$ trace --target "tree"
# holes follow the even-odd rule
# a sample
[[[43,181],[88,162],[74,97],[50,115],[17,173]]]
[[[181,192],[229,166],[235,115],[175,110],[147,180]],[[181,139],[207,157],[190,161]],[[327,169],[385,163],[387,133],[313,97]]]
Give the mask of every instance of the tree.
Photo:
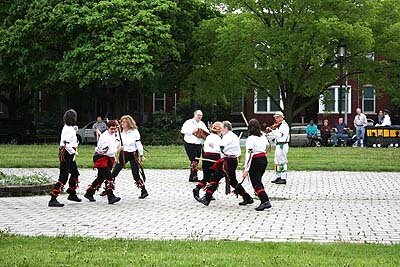
[[[227,96],[248,90],[266,94],[279,106],[274,95],[280,94],[286,118],[290,124],[294,117],[311,105],[332,85],[343,82],[346,76],[350,78],[356,74],[372,72],[378,64],[367,58],[368,54],[374,51],[377,34],[388,29],[390,23],[383,23],[380,30],[375,24],[383,1],[353,0],[306,0],[294,1],[272,0],[267,1],[251,0],[228,0],[222,2],[228,11],[224,17],[206,21],[199,27],[197,40],[202,48],[197,53],[197,68],[192,77],[192,82],[199,88],[201,96],[208,96],[212,94],[228,101]],[[348,51],[345,67],[347,74],[340,77],[337,66],[336,49],[341,39],[345,39]],[[208,101],[209,97],[202,97],[203,101]]]

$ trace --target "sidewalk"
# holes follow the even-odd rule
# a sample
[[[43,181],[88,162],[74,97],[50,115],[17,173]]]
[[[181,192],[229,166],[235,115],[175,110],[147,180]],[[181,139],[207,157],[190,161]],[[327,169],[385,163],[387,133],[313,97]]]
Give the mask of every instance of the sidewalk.
[[[85,199],[80,203],[69,202],[63,194],[58,200],[66,205],[62,208],[47,208],[49,196],[6,198],[0,198],[0,229],[23,235],[70,236],[89,236],[105,238],[159,239],[202,240],[216,239],[262,241],[372,242],[385,243],[400,243],[400,173],[342,172],[289,172],[288,185],[276,185],[269,182],[273,177],[273,173],[269,172],[263,177],[267,194],[271,197],[272,209],[257,213],[254,209],[258,204],[258,199],[254,204],[243,207],[237,205],[241,200],[232,195],[224,196],[224,184],[215,194],[216,199],[207,208],[193,199],[192,189],[196,184],[187,182],[188,170],[146,170],[147,186],[150,196],[143,200],[138,199],[140,192],[135,186],[129,169],[124,169],[117,178],[115,195],[122,197],[121,202],[108,206],[106,199],[96,195],[97,202],[91,203]],[[40,171],[54,178],[58,177],[58,169],[0,169],[3,172],[21,175]],[[94,178],[96,171],[82,168],[78,192],[81,198],[87,186]],[[248,192],[253,192],[249,181],[245,181],[244,185]]]

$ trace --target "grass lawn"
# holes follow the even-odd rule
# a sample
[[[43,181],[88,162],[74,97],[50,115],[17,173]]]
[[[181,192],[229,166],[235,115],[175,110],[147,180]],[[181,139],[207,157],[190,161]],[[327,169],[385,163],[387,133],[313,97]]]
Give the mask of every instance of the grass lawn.
[[[75,237],[71,238],[23,237],[7,235],[0,235],[0,266],[115,266],[400,266],[400,245],[353,244],[343,243],[327,244],[305,243],[264,243],[213,241],[147,241],[112,239],[108,240]]]
[[[338,148],[328,147],[312,148],[294,147],[289,149],[289,170],[317,170],[340,171],[400,171],[400,149],[390,148]],[[0,168],[37,167],[47,167],[58,168],[58,145],[0,145]],[[183,146],[148,146],[146,154],[145,168],[164,169],[179,169],[188,168],[188,161]],[[93,146],[79,146],[79,154],[77,160],[79,168],[91,168],[92,164]],[[268,169],[273,169],[273,150],[268,157],[269,161]]]

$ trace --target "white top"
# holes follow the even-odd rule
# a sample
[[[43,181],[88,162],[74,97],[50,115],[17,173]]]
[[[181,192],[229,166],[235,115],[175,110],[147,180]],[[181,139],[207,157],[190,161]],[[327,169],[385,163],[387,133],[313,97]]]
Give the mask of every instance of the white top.
[[[138,130],[136,129],[129,129],[131,130],[121,132],[121,136],[124,149],[124,151],[129,152],[139,151],[138,152],[140,157],[141,156],[143,155],[143,146],[140,139],[140,134]]]
[[[110,157],[114,157],[118,147],[119,147],[120,143],[115,133],[111,134],[110,134],[108,130],[101,134],[97,144],[97,146],[94,151],[98,154],[104,155]]]
[[[212,133],[206,137],[204,144],[204,152],[219,153],[221,152],[220,148],[222,141],[221,137],[219,135]]]
[[[246,165],[249,161],[250,155],[249,151],[251,148],[252,152],[252,155],[257,154],[262,152],[266,152],[266,149],[269,144],[269,142],[265,134],[260,135],[262,136],[257,136],[253,135],[249,136],[246,141],[246,148],[245,171],[249,171],[250,167],[250,164]]]
[[[75,154],[76,150],[73,148],[77,148],[78,146],[78,140],[76,134],[76,132],[73,126],[69,126],[65,125],[64,126],[61,133],[60,145],[61,147],[65,146],[65,148],[70,155]]]
[[[204,140],[193,135],[194,130],[197,130],[195,129],[200,128],[208,132],[209,132],[205,124],[201,121],[198,122],[193,118],[186,121],[185,122],[182,127],[181,132],[183,135],[184,133],[184,141],[188,143],[195,144],[203,144]]]
[[[354,119],[354,126],[362,126],[366,127],[368,125],[366,115],[362,113],[358,114],[360,115],[357,114]]]
[[[237,135],[231,131],[229,131],[224,135],[223,135],[221,144],[224,148],[222,152],[224,156],[235,156],[237,157],[241,155],[240,142],[240,141]]]
[[[276,140],[277,143],[280,143],[289,142],[290,135],[289,134],[289,127],[285,120],[283,121],[281,125],[276,129],[271,132],[270,134],[274,136]]]
[[[376,126],[391,126],[391,120],[389,115],[384,115],[384,116],[383,120],[381,124],[377,124]]]

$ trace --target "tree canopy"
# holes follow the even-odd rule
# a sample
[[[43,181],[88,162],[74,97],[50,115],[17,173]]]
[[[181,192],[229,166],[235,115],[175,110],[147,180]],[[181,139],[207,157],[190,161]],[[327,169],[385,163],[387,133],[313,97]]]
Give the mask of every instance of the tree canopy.
[[[232,94],[239,94],[244,90],[253,90],[267,94],[274,101],[274,95],[279,91],[286,116],[289,121],[318,99],[331,86],[341,82],[337,65],[336,50],[340,41],[345,40],[348,52],[345,63],[345,69],[348,77],[362,74],[364,80],[376,85],[385,80],[389,71],[399,72],[395,65],[399,58],[398,27],[399,1],[341,0],[304,0],[294,1],[272,0],[266,1],[250,0],[213,1],[225,8],[226,12],[224,17],[211,19],[203,22],[196,35],[200,48],[196,56],[197,67],[192,76],[192,81],[198,89],[199,96],[204,101],[210,101],[210,94],[225,99]],[[382,62],[374,62],[367,57],[372,51],[390,58],[383,68]]]

